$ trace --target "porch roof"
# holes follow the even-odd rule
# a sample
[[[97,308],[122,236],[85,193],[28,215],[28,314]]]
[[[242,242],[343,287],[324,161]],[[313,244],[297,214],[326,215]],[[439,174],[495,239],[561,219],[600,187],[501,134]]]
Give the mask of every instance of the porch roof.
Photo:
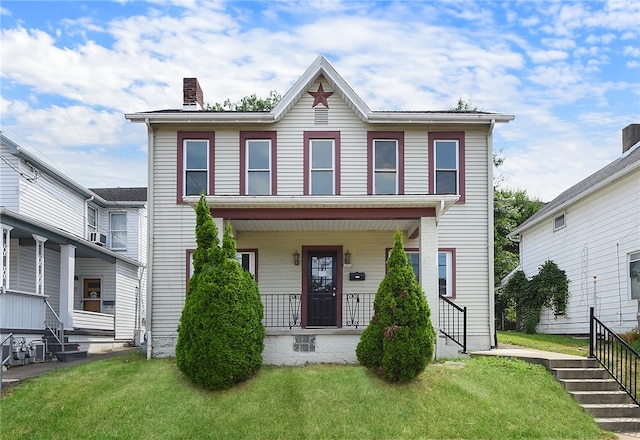
[[[98,258],[114,264],[117,259],[139,267],[144,267],[143,263],[137,261],[105,248],[92,243],[89,241],[70,233],[37,220],[28,217],[2,207],[0,207],[0,223],[13,227],[11,234],[11,238],[24,239],[33,239],[32,234],[40,235],[47,238],[45,246],[69,244],[76,247],[76,258]]]
[[[444,213],[459,200],[459,195],[380,195],[347,196],[207,196],[207,202],[214,217],[220,217],[231,221],[235,231],[358,231],[403,230],[410,234],[416,231],[421,217],[435,217],[437,223]],[[195,207],[199,200],[199,196],[186,196],[183,201]]]

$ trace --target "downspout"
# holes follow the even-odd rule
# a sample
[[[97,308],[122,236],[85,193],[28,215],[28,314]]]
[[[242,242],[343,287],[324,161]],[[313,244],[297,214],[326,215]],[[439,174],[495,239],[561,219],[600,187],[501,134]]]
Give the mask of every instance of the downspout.
[[[489,322],[490,336],[493,340],[492,348],[497,347],[497,335],[495,327],[495,286],[494,263],[495,254],[494,249],[494,201],[493,178],[493,156],[492,133],[495,123],[495,119],[492,119],[489,128],[487,136],[488,160],[488,201],[487,205],[488,209],[488,237],[489,287],[489,311],[488,316]]]
[[[153,155],[154,133],[149,120],[146,116],[145,123],[148,129],[148,177],[147,200],[147,258],[146,313],[146,347],[147,361],[152,358],[153,343],[152,336],[152,301],[153,281],[152,277],[153,269],[153,242],[154,238],[153,221],[153,202],[154,198],[153,191]]]

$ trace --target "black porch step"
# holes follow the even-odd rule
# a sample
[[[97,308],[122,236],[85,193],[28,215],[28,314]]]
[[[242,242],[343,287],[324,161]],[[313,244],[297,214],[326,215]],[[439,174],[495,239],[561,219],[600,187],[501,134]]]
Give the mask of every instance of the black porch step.
[[[75,350],[71,351],[59,351],[54,353],[57,359],[62,362],[66,362],[75,360],[79,359],[83,359],[87,358],[87,351],[82,351]]]

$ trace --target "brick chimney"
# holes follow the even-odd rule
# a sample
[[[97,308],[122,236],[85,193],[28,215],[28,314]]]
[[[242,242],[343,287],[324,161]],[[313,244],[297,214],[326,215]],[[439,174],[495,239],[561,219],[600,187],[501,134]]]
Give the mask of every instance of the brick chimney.
[[[195,111],[204,109],[203,94],[202,90],[198,82],[197,78],[183,78],[183,109]]]
[[[622,152],[624,153],[640,141],[640,124],[630,124],[622,130]]]

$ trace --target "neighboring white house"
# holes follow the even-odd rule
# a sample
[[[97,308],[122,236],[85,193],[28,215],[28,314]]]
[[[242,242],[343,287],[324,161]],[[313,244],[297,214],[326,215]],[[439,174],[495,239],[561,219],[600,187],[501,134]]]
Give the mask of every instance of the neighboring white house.
[[[543,310],[537,331],[543,333],[566,334],[589,334],[589,309],[594,306],[595,316],[614,331],[625,332],[638,326],[638,302],[640,298],[640,124],[631,124],[623,130],[623,145],[621,157],[562,193],[514,231],[511,236],[519,240],[521,268],[529,278],[537,274],[539,267],[548,260],[555,262],[568,275],[570,296],[566,315],[554,316],[550,310]]]
[[[322,55],[316,59],[271,112],[218,112],[203,109],[203,93],[196,78],[184,78],[184,108],[125,114],[126,119],[147,124],[149,149],[149,248],[147,336],[149,356],[174,356],[180,317],[190,270],[190,256],[195,247],[195,204],[203,190],[220,233],[226,220],[232,223],[240,262],[256,276],[265,309],[266,335],[264,361],[269,364],[302,364],[308,362],[356,362],[355,347],[372,314],[372,299],[387,270],[385,262],[396,230],[404,231],[404,243],[427,297],[436,329],[445,326],[462,340],[462,322],[443,297],[468,310],[467,349],[489,349],[494,339],[492,183],[492,131],[495,124],[511,121],[514,116],[476,111],[371,111]],[[439,338],[437,356],[456,355],[459,347],[447,338]]]
[[[146,280],[144,275],[147,245],[146,188],[86,189],[1,134],[0,160],[0,246],[2,250],[0,296],[0,332],[2,341],[11,333],[16,337],[28,341],[41,341],[47,327],[54,330],[63,325],[65,337],[88,352],[108,350],[126,343],[138,341],[142,330]]]

